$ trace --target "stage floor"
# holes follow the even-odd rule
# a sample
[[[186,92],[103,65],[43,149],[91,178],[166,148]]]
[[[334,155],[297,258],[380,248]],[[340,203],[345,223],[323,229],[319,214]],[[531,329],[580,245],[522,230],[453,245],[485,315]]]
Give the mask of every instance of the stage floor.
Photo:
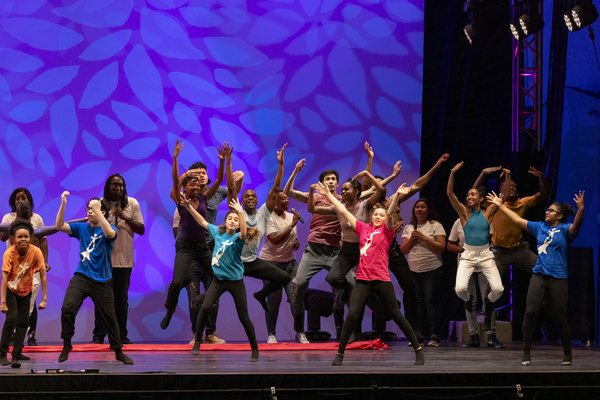
[[[531,366],[520,366],[521,343],[507,343],[504,349],[480,348],[464,349],[457,343],[443,342],[440,348],[426,347],[426,362],[424,366],[413,366],[414,354],[405,341],[386,342],[392,350],[347,350],[343,366],[331,366],[336,351],[261,351],[259,363],[250,363],[250,351],[201,351],[199,356],[192,356],[189,351],[125,351],[136,363],[128,367],[116,361],[112,352],[72,352],[67,362],[58,364],[56,352],[26,352],[33,360],[22,362],[22,368],[1,367],[0,372],[0,388],[2,399],[19,398],[67,398],[71,399],[122,398],[154,399],[198,397],[212,399],[254,399],[337,398],[376,399],[468,396],[472,398],[514,398],[520,391],[525,399],[534,398],[600,398],[600,354],[596,348],[573,347],[573,366],[562,367],[562,348],[558,345],[534,344]],[[58,374],[46,373],[47,369],[63,369]],[[99,373],[81,373],[87,369],[98,369]]]

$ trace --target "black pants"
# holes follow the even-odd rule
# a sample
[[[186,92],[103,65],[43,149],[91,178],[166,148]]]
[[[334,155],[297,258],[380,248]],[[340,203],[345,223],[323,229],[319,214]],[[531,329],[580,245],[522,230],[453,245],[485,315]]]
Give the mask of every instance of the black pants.
[[[360,244],[347,242],[344,241],[339,253],[326,277],[326,281],[333,287],[339,289],[345,289],[350,290],[350,285],[345,277],[351,269],[358,266],[360,259]]]
[[[8,308],[4,325],[2,331],[0,342],[0,354],[7,355],[9,348],[8,343],[14,332],[14,345],[12,355],[17,356],[21,355],[24,344],[24,340],[29,323],[29,314],[31,295],[30,293],[22,297],[14,293],[7,287],[6,294],[6,304]]]
[[[196,335],[196,341],[202,343],[202,333],[204,329],[206,320],[206,316],[212,306],[220,297],[225,292],[229,292],[232,296],[235,304],[238,317],[243,326],[250,343],[252,349],[257,351],[258,347],[254,327],[248,313],[245,284],[244,286],[243,280],[233,281],[219,280],[215,278],[208,289],[205,296],[198,315]]]
[[[363,311],[372,290],[377,294],[379,299],[387,309],[395,322],[412,344],[416,350],[419,346],[419,342],[409,323],[401,313],[392,284],[391,282],[383,281],[369,281],[357,280],[354,287],[350,300],[350,306],[347,318],[343,326],[338,351],[339,354],[344,354],[345,348],[348,342],[350,336]]]
[[[250,262],[244,262],[244,275],[268,282],[263,285],[263,288],[258,292],[261,297],[264,297],[279,290],[288,284],[291,280],[290,275],[285,271],[281,269],[274,263],[257,258]]]
[[[107,332],[111,349],[118,349],[123,347],[115,312],[113,293],[112,280],[105,282],[97,282],[80,273],[75,273],[67,288],[61,310],[61,322],[62,328],[61,339],[70,341],[75,332],[75,322],[76,316],[84,300],[89,296],[92,300],[95,307],[98,312]]]
[[[127,338],[128,334],[127,326],[128,310],[128,293],[130,285],[131,276],[133,268],[112,268],[112,279],[115,313],[121,337],[123,339]],[[95,306],[95,317],[93,334],[94,338],[99,338],[103,340],[107,333],[97,308]]]
[[[534,273],[531,278],[527,296],[525,317],[523,323],[523,328],[524,350],[530,350],[535,327],[536,318],[545,296],[548,295],[551,311],[558,325],[560,337],[563,347],[564,353],[571,353],[571,336],[567,318],[568,286],[566,278],[561,279],[546,275]]]
[[[403,298],[404,312],[407,320],[408,320],[420,343],[423,341],[418,322],[418,308],[416,294],[416,288],[408,263],[397,242],[394,240],[390,246],[389,257],[389,269],[396,278],[403,292]]]
[[[208,273],[195,262],[193,262],[192,273],[192,278],[190,283],[186,288],[188,294],[189,310],[192,331],[195,335],[199,309],[196,300],[200,292],[200,283],[203,284],[205,293],[207,291],[213,279]],[[219,305],[219,300],[218,300],[209,311],[207,315],[206,336],[214,333],[216,329],[216,322]]]
[[[206,242],[190,241],[179,239],[175,243],[176,251],[173,274],[173,279],[169,286],[165,306],[167,310],[174,311],[177,306],[180,291],[191,283],[192,276],[192,270],[194,261],[212,277],[214,276],[211,264],[212,255]]]

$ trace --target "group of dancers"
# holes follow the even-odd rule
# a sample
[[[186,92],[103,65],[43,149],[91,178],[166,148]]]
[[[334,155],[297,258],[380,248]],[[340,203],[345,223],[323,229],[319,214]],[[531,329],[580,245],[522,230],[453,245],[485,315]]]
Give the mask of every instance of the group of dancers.
[[[260,359],[254,327],[249,315],[243,275],[263,280],[263,288],[252,295],[265,311],[269,343],[276,343],[277,317],[284,287],[291,305],[297,342],[308,343],[304,330],[304,297],[311,278],[322,269],[329,270],[326,280],[332,285],[338,303],[348,303],[348,315],[338,328],[339,349],[332,365],[342,365],[346,345],[360,325],[366,302],[375,297],[387,310],[415,351],[415,365],[424,365],[424,339],[419,326],[428,326],[429,346],[440,346],[441,328],[438,296],[441,279],[441,254],[447,249],[460,253],[455,292],[464,301],[472,337],[463,347],[479,347],[479,337],[474,328],[475,274],[479,273],[485,305],[488,346],[503,347],[494,334],[494,303],[503,293],[501,274],[511,264],[533,273],[528,293],[524,323],[523,365],[529,365],[535,319],[544,296],[548,293],[564,349],[563,366],[572,364],[571,341],[567,317],[567,248],[575,238],[583,221],[584,191],[575,195],[577,214],[567,203],[553,203],[547,208],[544,222],[532,222],[522,219],[526,209],[545,200],[546,190],[544,175],[533,167],[529,171],[540,180],[540,194],[520,199],[509,170],[498,167],[485,168],[477,182],[481,184],[487,175],[501,170],[504,177],[500,197],[478,185],[469,190],[463,204],[454,193],[454,176],[464,166],[462,161],[451,170],[446,192],[459,217],[449,242],[430,202],[422,197],[415,202],[410,224],[404,226],[399,205],[421,190],[450,157],[445,153],[428,172],[410,185],[403,183],[386,198],[388,186],[401,172],[400,160],[388,178],[371,175],[374,151],[366,142],[367,168],[343,184],[338,195],[339,175],[336,170],[324,170],[307,193],[294,189],[294,180],[307,163],[301,159],[282,190],[286,144],[276,153],[277,173],[265,203],[259,207],[256,192],[243,188],[243,173],[232,170],[233,147],[226,143],[219,147],[219,168],[214,183],[208,177],[205,163],[198,162],[181,175],[177,159],[184,146],[178,139],[173,154],[171,198],[176,209],[174,269],[165,304],[166,312],[159,327],[167,329],[176,309],[180,291],[188,288],[190,316],[194,333],[192,355],[198,355],[202,342],[224,343],[216,334],[219,297],[229,291],[251,346],[251,363]],[[123,344],[132,343],[127,337],[127,293],[133,265],[133,235],[144,235],[144,225],[137,201],[127,196],[124,178],[117,173],[107,179],[103,198],[88,201],[86,221],[63,221],[69,192],[63,192],[54,227],[45,227],[41,221],[34,227],[33,199],[27,189],[17,188],[9,202],[13,211],[0,227],[1,239],[10,241],[2,263],[1,311],[7,314],[0,341],[0,365],[20,366],[20,361],[29,359],[22,352],[35,297],[36,273],[43,296],[38,309],[46,306],[47,235],[60,231],[80,241],[79,263],[65,293],[61,314],[63,348],[58,361],[67,361],[71,349],[76,315],[85,298],[91,297],[97,310],[93,342],[101,344],[107,334],[116,359],[126,364],[134,363],[122,350]],[[289,208],[291,200],[304,202],[312,214],[309,236],[299,265],[293,254],[300,246],[296,227],[302,216]],[[530,251],[520,235],[523,228],[538,238],[538,257]],[[396,276],[403,291],[405,316],[401,313],[391,281],[390,271]],[[216,209],[227,198],[229,209],[222,225],[216,226]],[[11,363],[7,359],[9,337],[15,333]],[[206,291],[200,295],[199,282],[203,282]],[[574,223],[566,224],[567,218],[575,214]],[[490,226],[494,232],[490,247]],[[401,233],[401,244],[395,239]]]

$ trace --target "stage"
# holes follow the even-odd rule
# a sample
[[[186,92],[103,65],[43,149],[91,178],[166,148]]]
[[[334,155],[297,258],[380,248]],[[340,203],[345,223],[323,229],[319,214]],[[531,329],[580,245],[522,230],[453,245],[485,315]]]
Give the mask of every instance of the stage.
[[[574,346],[572,366],[562,367],[562,351],[559,345],[537,344],[533,346],[531,366],[524,367],[520,365],[521,343],[507,343],[504,349],[479,348],[463,349],[458,343],[444,342],[440,348],[426,347],[426,362],[424,366],[413,366],[414,353],[405,340],[388,341],[389,350],[347,350],[343,366],[332,367],[335,350],[291,350],[269,351],[267,344],[261,344],[260,360],[256,363],[249,363],[250,351],[219,351],[201,347],[200,356],[191,356],[187,345],[172,346],[172,351],[162,347],[148,351],[125,350],[136,364],[128,367],[116,361],[111,351],[73,351],[66,363],[57,363],[58,352],[25,351],[33,360],[22,362],[22,368],[1,367],[0,372],[0,388],[3,400],[40,398],[55,399],[165,399],[197,398],[216,399],[392,399],[407,398],[534,399],[553,399],[558,398],[597,399],[600,395],[600,370],[598,349]]]

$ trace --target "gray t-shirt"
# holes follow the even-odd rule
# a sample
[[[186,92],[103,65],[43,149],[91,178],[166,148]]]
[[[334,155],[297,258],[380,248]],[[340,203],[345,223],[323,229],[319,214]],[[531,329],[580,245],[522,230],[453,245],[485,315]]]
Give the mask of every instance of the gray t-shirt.
[[[249,215],[244,210],[244,216],[248,227],[258,228],[259,232],[259,236],[251,241],[247,239],[243,248],[241,256],[243,262],[253,262],[257,257],[259,246],[266,231],[266,227],[271,213],[268,209],[265,203],[259,208],[255,214]]]

